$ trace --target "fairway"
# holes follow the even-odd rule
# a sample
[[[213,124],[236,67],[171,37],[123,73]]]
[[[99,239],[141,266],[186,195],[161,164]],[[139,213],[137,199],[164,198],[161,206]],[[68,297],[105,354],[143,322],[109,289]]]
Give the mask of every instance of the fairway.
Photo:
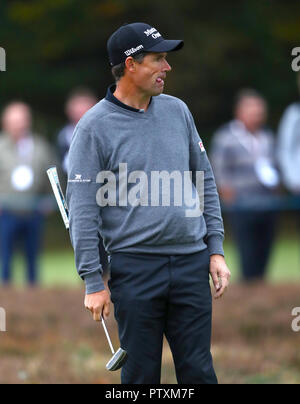
[[[76,271],[73,251],[71,247],[64,250],[45,251],[40,260],[40,281],[43,286],[58,286],[75,287],[82,284],[78,276]],[[290,239],[282,238],[278,239],[274,246],[268,269],[268,281],[273,282],[289,282],[300,281],[300,241],[295,237]],[[227,240],[224,247],[227,263],[232,273],[232,282],[237,282],[239,279],[239,272],[237,252],[233,243]],[[14,260],[14,278],[16,285],[23,285],[25,276],[23,258],[18,254]]]

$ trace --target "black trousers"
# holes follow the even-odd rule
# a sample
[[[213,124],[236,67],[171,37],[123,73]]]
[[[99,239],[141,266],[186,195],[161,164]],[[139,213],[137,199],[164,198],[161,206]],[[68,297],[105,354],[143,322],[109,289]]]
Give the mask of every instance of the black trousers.
[[[103,276],[107,276],[109,272],[108,257],[108,255],[104,247],[102,238],[99,233],[99,246],[98,244],[99,250],[100,261],[102,268],[103,272],[102,274]]]
[[[114,304],[115,316],[118,324],[121,347],[128,352],[128,359],[121,372],[121,383],[126,384],[159,384],[161,375],[161,364],[163,340],[164,333],[168,341],[173,355],[178,383],[191,384],[216,384],[217,380],[213,366],[212,357],[210,352],[212,300],[209,282],[209,254],[207,250],[195,254],[167,256],[163,255],[120,253],[112,254],[110,263],[111,271],[108,284],[111,292],[111,299]]]
[[[276,214],[272,212],[236,211],[229,214],[230,223],[235,241],[239,251],[242,273],[243,280],[247,281],[252,280],[262,279],[264,278],[274,239],[276,220]]]

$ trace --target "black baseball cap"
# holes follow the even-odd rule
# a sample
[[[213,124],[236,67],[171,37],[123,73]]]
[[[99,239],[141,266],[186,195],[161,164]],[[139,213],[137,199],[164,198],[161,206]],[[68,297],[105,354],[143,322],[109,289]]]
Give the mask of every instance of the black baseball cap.
[[[169,52],[178,50],[182,48],[184,44],[183,40],[167,40],[153,27],[145,23],[137,22],[136,23],[126,24],[122,26],[110,36],[107,43],[107,47],[110,65],[113,66],[117,65],[125,61],[128,56],[134,56],[143,52]]]

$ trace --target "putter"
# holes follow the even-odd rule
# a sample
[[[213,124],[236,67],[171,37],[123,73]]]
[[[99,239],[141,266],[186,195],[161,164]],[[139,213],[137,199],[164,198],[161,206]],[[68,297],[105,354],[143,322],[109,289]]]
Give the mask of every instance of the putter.
[[[47,170],[48,177],[50,181],[53,191],[57,203],[63,220],[65,225],[66,229],[69,230],[69,214],[67,204],[63,193],[61,187],[56,167],[52,167]],[[110,371],[114,371],[119,369],[123,366],[127,359],[127,355],[126,351],[120,348],[115,352],[112,345],[105,323],[103,317],[101,316],[102,323],[109,345],[112,352],[113,356],[106,365],[106,369]]]
[[[114,371],[119,369],[123,366],[127,359],[127,352],[121,348],[120,348],[115,352],[110,338],[103,318],[101,315],[101,319],[104,330],[111,350],[113,355],[112,357],[106,365],[106,369],[110,371]]]

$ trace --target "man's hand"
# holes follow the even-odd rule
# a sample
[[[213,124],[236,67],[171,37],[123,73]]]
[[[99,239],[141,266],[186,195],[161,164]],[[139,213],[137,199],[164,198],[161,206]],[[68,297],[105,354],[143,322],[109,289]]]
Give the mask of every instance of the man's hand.
[[[102,290],[102,291],[91,294],[86,295],[85,298],[84,304],[87,309],[93,314],[93,319],[96,321],[101,321],[101,314],[106,321],[110,313],[110,296],[107,290]]]
[[[216,292],[214,297],[217,299],[221,297],[223,295],[229,284],[229,279],[230,281],[231,274],[226,264],[224,257],[221,255],[211,255],[210,258],[210,272],[214,285]]]

